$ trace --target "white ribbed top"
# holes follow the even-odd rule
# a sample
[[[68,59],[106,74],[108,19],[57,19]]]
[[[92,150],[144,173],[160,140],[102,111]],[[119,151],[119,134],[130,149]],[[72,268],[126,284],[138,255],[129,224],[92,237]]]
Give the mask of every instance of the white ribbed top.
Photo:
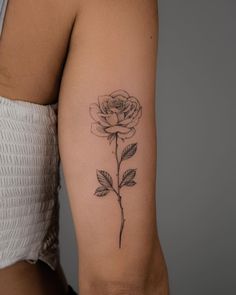
[[[21,100],[14,100],[0,96],[0,268],[3,268],[21,260],[25,260],[31,263],[35,263],[39,259],[46,262],[54,271],[59,260],[58,234],[59,226],[59,210],[58,191],[60,187],[59,170],[59,158],[57,134],[57,104],[47,105],[41,105]]]

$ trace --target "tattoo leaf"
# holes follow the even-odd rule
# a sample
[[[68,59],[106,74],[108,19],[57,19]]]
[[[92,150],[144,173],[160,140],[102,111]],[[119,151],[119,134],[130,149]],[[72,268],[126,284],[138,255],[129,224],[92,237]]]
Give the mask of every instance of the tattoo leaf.
[[[131,181],[126,183],[125,185],[128,186],[133,186],[137,183],[133,180]]]
[[[136,153],[137,149],[137,143],[132,143],[134,144],[128,144],[130,145],[126,146],[122,152],[121,157],[121,161],[124,160],[126,160],[130,158]]]
[[[97,178],[100,184],[106,188],[109,189],[113,187],[113,182],[112,178],[109,173],[103,170],[97,170]]]
[[[97,188],[94,194],[99,197],[103,197],[103,196],[107,195],[107,194],[109,191],[109,189],[105,188],[107,187],[101,186]]]
[[[132,186],[136,184],[136,182],[132,179],[135,177],[136,173],[136,169],[129,169],[125,171],[122,177],[122,178],[121,182],[119,186],[121,187],[125,185],[128,186]]]

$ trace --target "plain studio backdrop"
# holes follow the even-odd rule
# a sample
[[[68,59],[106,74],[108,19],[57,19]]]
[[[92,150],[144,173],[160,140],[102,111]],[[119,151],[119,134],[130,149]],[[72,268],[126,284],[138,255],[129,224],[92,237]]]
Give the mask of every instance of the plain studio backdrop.
[[[169,271],[171,295],[227,295],[236,294],[236,239],[235,235],[236,215],[236,75],[236,0],[160,0],[159,5],[160,28],[156,101],[157,103],[158,144],[157,211],[159,232]],[[62,172],[62,188],[60,194],[61,211],[60,220],[60,243],[62,264],[69,282],[76,288],[77,280],[77,258],[75,236]]]

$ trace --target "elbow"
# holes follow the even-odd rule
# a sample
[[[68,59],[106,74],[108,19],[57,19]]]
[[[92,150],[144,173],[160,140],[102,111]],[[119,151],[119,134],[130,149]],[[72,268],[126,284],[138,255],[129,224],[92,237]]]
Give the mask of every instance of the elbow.
[[[149,284],[143,284],[142,281],[138,282],[132,282],[127,279],[120,281],[94,281],[89,283],[86,288],[80,288],[80,294],[83,295],[95,295],[93,294],[100,295],[169,295],[169,291],[168,282],[167,276],[164,276],[162,280],[157,283],[157,279],[155,282],[149,282]]]
[[[128,280],[117,281],[107,280],[100,281],[102,280],[92,280],[94,281],[87,282],[87,286],[84,286],[82,289],[80,286],[80,293],[83,295],[95,295],[93,294],[100,295],[142,295],[146,294],[144,289],[138,282],[138,284],[130,282],[128,282]]]
[[[109,271],[104,271],[105,265],[101,264],[100,267],[100,272],[97,268],[96,272],[89,272],[88,275],[80,275],[79,283],[80,287],[80,294],[83,295],[155,295],[169,295],[168,276],[167,268],[164,257],[160,248],[159,251],[155,251],[150,260],[135,265],[128,263],[121,263],[122,267],[117,267],[120,263],[118,260]],[[85,272],[81,268],[81,274]]]

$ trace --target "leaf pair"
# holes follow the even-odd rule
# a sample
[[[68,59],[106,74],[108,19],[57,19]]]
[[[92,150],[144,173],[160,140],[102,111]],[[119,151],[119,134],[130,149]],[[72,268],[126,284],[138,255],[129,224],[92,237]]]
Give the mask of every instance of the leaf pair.
[[[94,194],[99,197],[103,197],[103,196],[107,195],[108,192],[113,189],[113,181],[111,175],[107,172],[103,170],[97,170],[97,178],[101,186],[97,188]]]
[[[113,181],[111,175],[107,172],[103,170],[97,170],[97,177],[98,181],[101,185],[101,186],[97,188],[94,194],[99,197],[103,197],[103,196],[107,195],[110,190],[113,190]],[[137,183],[133,180],[136,174],[136,169],[129,169],[124,172],[121,182],[119,184],[119,189],[123,186],[132,186],[136,184]],[[130,158],[136,153],[137,149],[137,143],[134,143],[127,145],[122,152],[120,162],[124,160],[126,160]]]

